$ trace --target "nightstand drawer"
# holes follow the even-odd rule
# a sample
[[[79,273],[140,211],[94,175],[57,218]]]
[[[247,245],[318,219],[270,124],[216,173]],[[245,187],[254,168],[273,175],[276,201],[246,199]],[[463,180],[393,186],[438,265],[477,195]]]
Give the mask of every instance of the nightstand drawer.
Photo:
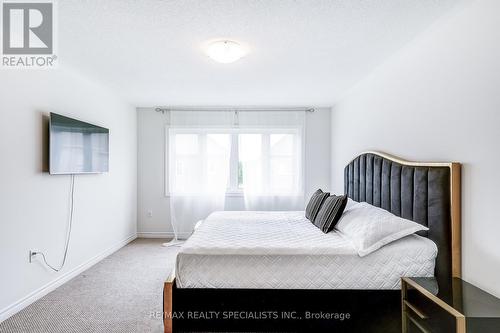
[[[444,332],[456,332],[456,318],[451,314],[427,298],[418,291],[410,288],[407,292],[407,296],[404,302],[404,307],[406,314],[408,324],[413,324],[409,326],[416,326],[421,332],[430,332],[435,333]],[[408,331],[411,332],[415,331],[414,329]]]

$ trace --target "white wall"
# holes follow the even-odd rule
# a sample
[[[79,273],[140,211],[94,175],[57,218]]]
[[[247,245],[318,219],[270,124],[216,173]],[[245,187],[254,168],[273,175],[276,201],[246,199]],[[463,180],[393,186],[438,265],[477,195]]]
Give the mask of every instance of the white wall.
[[[457,161],[463,163],[463,278],[500,297],[500,243],[497,238],[500,233],[500,212],[498,203],[500,199],[500,179],[499,175],[500,157],[498,146],[500,142],[500,41],[500,2],[495,0],[468,2],[444,17],[405,48],[395,55],[354,88],[335,106],[332,116],[332,188],[341,191],[343,184],[343,167],[353,157],[363,150],[377,150],[387,152],[407,159],[421,161]]]
[[[172,236],[172,232],[169,221],[170,215],[168,198],[164,196],[165,168],[164,164],[165,158],[165,116],[151,108],[137,108],[138,118],[138,234],[143,237]],[[318,108],[315,112],[306,114],[306,165],[305,184],[307,197],[318,188],[329,189],[330,183],[330,118],[331,110],[327,108]],[[242,197],[228,197],[226,203],[232,209],[244,209]],[[148,211],[152,211],[152,217],[148,216]]]
[[[120,246],[136,234],[136,113],[134,108],[116,98],[108,89],[69,70],[61,68],[52,70],[5,70],[0,73],[0,265],[0,321],[18,310],[66,278],[91,260]],[[105,174],[76,176],[74,226],[66,267],[59,273],[52,272],[43,266],[40,261],[30,264],[28,260],[28,250],[33,249],[45,252],[50,263],[58,266],[62,258],[67,224],[70,176],[52,176],[43,171],[46,160],[47,123],[43,116],[50,112],[56,112],[110,128],[110,172]]]

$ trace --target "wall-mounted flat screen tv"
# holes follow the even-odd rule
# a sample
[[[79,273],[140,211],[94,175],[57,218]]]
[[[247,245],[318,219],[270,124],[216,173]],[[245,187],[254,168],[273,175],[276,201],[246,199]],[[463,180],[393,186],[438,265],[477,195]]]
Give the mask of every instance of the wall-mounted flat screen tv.
[[[50,113],[49,128],[50,135],[49,142],[49,164],[50,174],[70,174],[93,173],[104,173],[109,171],[109,130],[104,128],[54,113]]]

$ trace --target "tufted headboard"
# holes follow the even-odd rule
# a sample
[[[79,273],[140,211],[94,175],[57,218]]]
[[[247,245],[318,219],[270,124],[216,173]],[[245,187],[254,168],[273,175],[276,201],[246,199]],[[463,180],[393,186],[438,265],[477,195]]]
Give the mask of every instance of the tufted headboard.
[[[391,212],[396,215],[419,223],[428,227],[429,231],[422,235],[434,241],[438,248],[438,255],[436,259],[436,276],[439,280],[447,278],[461,276],[460,203],[461,199],[460,190],[460,163],[432,163],[410,162],[386,154],[375,152],[367,152],[359,155],[344,168],[344,181],[345,193],[352,199],[356,201],[363,201]]]

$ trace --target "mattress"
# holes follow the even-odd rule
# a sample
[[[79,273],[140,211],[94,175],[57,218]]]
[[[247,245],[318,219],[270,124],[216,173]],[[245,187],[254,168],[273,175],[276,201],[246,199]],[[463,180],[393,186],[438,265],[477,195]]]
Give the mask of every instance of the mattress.
[[[290,212],[214,212],[200,224],[191,237],[183,244],[177,257],[176,268],[176,284],[180,288],[310,289],[400,289],[400,278],[404,276],[430,277],[434,275],[434,270],[437,247],[431,240],[417,235],[411,235],[389,244],[363,258],[359,257],[351,243],[338,232],[323,233],[304,217],[304,211]]]

